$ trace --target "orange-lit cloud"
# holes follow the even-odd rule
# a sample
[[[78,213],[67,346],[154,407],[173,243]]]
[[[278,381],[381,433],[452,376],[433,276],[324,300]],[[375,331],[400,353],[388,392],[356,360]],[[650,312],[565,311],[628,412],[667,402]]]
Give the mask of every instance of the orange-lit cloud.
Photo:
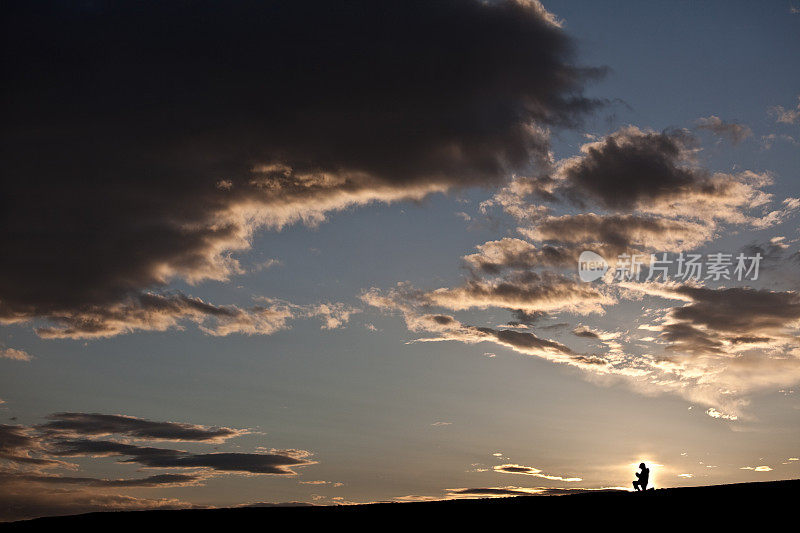
[[[493,468],[494,472],[513,474],[527,475],[555,481],[574,482],[582,481],[582,478],[576,477],[566,477],[557,475],[547,474],[541,470],[534,467],[518,465],[516,464],[505,464],[501,465],[498,465]]]
[[[34,357],[25,351],[13,348],[4,348],[0,347],[0,358],[2,358],[20,361],[31,361]]]

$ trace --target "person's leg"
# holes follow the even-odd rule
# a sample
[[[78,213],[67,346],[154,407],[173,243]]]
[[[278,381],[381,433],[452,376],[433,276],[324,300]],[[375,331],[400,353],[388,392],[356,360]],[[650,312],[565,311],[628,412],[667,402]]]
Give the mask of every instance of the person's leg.
[[[639,483],[638,481],[634,481],[633,484],[634,489],[637,491],[639,490]]]

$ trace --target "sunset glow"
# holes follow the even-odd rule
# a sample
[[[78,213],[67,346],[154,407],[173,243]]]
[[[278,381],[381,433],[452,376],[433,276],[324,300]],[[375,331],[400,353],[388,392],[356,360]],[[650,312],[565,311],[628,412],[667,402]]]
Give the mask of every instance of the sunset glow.
[[[3,2],[3,186],[0,195],[0,521],[111,510],[410,502],[537,495],[543,498],[594,491],[631,491],[641,462],[650,467],[648,488],[688,487],[800,478],[800,5],[797,1],[621,2],[508,0],[91,1],[15,1]]]

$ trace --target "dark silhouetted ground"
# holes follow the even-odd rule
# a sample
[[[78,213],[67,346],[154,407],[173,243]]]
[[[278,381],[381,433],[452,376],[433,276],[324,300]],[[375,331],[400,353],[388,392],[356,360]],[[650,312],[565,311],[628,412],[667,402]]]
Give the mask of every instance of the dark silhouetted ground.
[[[381,531],[398,528],[407,530],[462,529],[491,531],[509,529],[534,532],[540,529],[593,532],[598,528],[646,533],[652,531],[693,531],[700,527],[713,533],[723,529],[745,530],[778,527],[782,530],[797,530],[797,509],[800,502],[800,480],[652,490],[645,492],[593,492],[560,496],[536,496],[406,503],[381,503],[360,505],[321,507],[256,507],[198,510],[172,510],[94,513],[62,517],[52,517],[2,524],[0,529],[11,531],[139,531],[143,533],[223,530],[223,533],[273,529],[286,530],[360,530]]]

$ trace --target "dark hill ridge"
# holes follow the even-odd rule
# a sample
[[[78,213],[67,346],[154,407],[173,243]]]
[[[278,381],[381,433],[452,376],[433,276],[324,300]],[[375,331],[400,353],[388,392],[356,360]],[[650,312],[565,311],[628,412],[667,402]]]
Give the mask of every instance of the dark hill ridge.
[[[192,510],[166,510],[94,513],[60,517],[51,517],[1,524],[0,529],[10,531],[141,531],[145,533],[165,531],[213,531],[222,529],[247,531],[271,528],[308,530],[312,528],[379,531],[398,528],[419,529],[441,528],[449,530],[457,528],[496,530],[519,528],[535,530],[544,527],[574,531],[576,527],[595,528],[600,525],[643,533],[671,528],[690,531],[700,526],[709,528],[732,527],[741,530],[742,526],[796,528],[800,501],[800,480],[779,481],[650,490],[644,494],[618,491],[601,491],[559,496],[520,496],[516,497],[403,503],[380,503],[344,506],[257,507]]]

